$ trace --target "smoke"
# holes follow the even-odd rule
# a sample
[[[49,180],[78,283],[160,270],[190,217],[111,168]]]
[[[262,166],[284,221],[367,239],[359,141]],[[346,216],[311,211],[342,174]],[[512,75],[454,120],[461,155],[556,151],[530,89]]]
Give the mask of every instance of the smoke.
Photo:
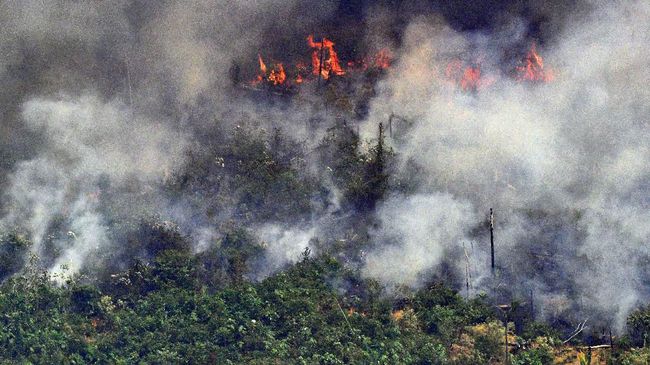
[[[0,1],[0,81],[0,151],[1,227],[21,227],[33,242],[32,251],[53,258],[47,265],[55,273],[77,273],[97,259],[93,254],[121,248],[119,229],[138,217],[155,216],[175,222],[200,253],[219,241],[221,223],[238,220],[266,244],[263,263],[251,277],[260,278],[298,260],[305,247],[329,252],[340,246],[362,272],[392,288],[404,285],[419,287],[436,275],[457,282],[469,273],[474,291],[492,291],[497,285],[490,272],[485,221],[489,208],[495,208],[498,276],[513,292],[534,289],[538,298],[549,298],[538,310],[552,318],[555,307],[581,314],[598,309],[622,326],[627,311],[650,297],[647,280],[650,161],[648,117],[650,101],[648,57],[650,7],[642,1],[608,3],[596,1],[418,2],[248,1],[201,0],[192,2],[131,0],[91,1]],[[370,99],[369,115],[341,122],[353,107],[331,94],[338,89],[305,85],[292,98],[264,93],[252,97],[236,85],[255,73],[257,53],[272,61],[288,62],[305,53],[305,36],[312,33],[336,40],[340,56],[361,49],[373,51],[388,46],[396,55],[394,66],[371,88],[351,76],[345,88]],[[376,125],[394,115],[390,143],[396,154],[393,179],[401,192],[389,192],[373,213],[356,212],[340,203],[345,195],[318,154],[331,125],[359,128],[363,141],[376,138]],[[319,197],[307,197],[301,205],[265,199],[263,218],[239,217],[238,155],[227,160],[229,136],[236,125],[250,126],[267,138],[277,127],[290,142],[278,160],[305,181],[316,176]],[[552,69],[556,79],[548,84],[517,82],[511,73],[534,39],[548,69]],[[483,84],[477,92],[464,92],[444,77],[446,66],[453,60],[480,65]],[[194,165],[196,156],[209,156],[201,184],[187,184],[179,194],[170,194],[166,187]]]
[[[306,249],[314,250],[310,242],[316,235],[316,231],[315,227],[304,229],[294,227],[287,229],[277,225],[268,224],[256,229],[256,233],[262,241],[265,248],[265,257],[257,273],[257,277],[264,277],[282,268],[288,264],[297,262]]]
[[[379,250],[370,252],[367,256],[365,270],[367,274],[393,286],[401,285],[416,286],[440,266],[443,257],[456,255],[463,242],[469,242],[466,229],[477,221],[469,203],[454,199],[450,194],[438,194],[428,195],[416,195],[408,197],[396,197],[385,202],[377,212],[382,221],[380,231],[375,233],[377,239],[388,242],[388,246]]]
[[[422,284],[416,279],[423,270],[435,268],[442,260],[449,260],[459,276],[464,275],[465,262],[447,254],[449,246],[458,245],[463,233],[477,229],[485,219],[474,219],[492,207],[496,210],[497,263],[506,282],[565,297],[574,303],[583,302],[585,313],[596,308],[611,316],[620,329],[630,309],[649,298],[644,282],[650,232],[647,227],[650,165],[647,143],[650,132],[648,121],[650,98],[646,84],[650,78],[647,64],[650,11],[646,2],[592,3],[594,10],[587,16],[577,13],[542,49],[545,65],[558,71],[555,82],[543,84],[515,82],[499,65],[500,56],[519,41],[509,37],[519,32],[484,34],[457,32],[438,19],[422,18],[408,25],[396,68],[380,86],[380,94],[374,101],[364,129],[367,136],[374,132],[375,125],[394,113],[411,122],[392,127],[401,130],[392,143],[399,157],[397,176],[406,181],[422,196],[429,196],[433,203],[418,208],[407,201],[377,211],[384,224],[374,239],[386,243],[369,252],[365,272],[387,283]],[[496,77],[491,85],[473,94],[461,93],[439,76],[449,61],[480,55],[482,74]],[[482,263],[474,263],[482,272],[484,290],[490,287],[486,229],[473,239],[483,247]],[[426,223],[439,217],[454,216],[461,212],[470,219],[447,219],[441,228]],[[545,255],[552,255],[551,268],[536,271]],[[445,199],[434,198],[442,192],[450,195]],[[385,229],[395,233],[395,237],[386,237]]]
[[[71,273],[77,272],[85,259],[92,251],[109,243],[105,219],[99,209],[106,183],[117,186],[134,185],[141,189],[154,188],[168,172],[174,170],[182,161],[182,153],[187,143],[183,134],[166,128],[163,124],[133,115],[131,110],[119,101],[104,101],[93,95],[72,99],[67,98],[53,99],[33,98],[23,104],[22,118],[29,129],[43,135],[44,143],[37,158],[19,163],[10,178],[10,186],[6,193],[7,214],[2,218],[2,224],[7,227],[20,226],[26,222],[36,253],[42,253],[48,235],[57,220],[62,220],[69,230],[66,236],[53,238],[54,243],[61,251],[61,255],[51,269],[57,270],[61,264],[67,265]]]
[[[41,1],[1,1],[0,40],[3,56],[0,62],[0,78],[6,86],[0,93],[2,134],[0,146],[2,177],[1,224],[7,229],[20,226],[34,243],[33,250],[41,255],[50,250],[57,261],[46,263],[54,270],[64,263],[72,274],[78,271],[92,252],[116,244],[111,228],[117,220],[145,216],[178,217],[185,212],[184,233],[197,240],[196,250],[200,251],[215,240],[216,233],[201,220],[190,219],[198,212],[188,212],[186,202],[168,199],[163,193],[163,185],[183,164],[192,140],[204,140],[201,131],[231,126],[216,126],[213,119],[250,107],[242,100],[240,108],[223,99],[233,98],[229,71],[233,65],[256,54],[270,38],[313,28],[314,23],[331,12],[332,4],[325,2],[272,1],[252,2],[195,1],[191,3],[117,0],[97,2]],[[295,14],[315,12],[308,20]],[[286,19],[285,25],[276,25],[275,19]]]

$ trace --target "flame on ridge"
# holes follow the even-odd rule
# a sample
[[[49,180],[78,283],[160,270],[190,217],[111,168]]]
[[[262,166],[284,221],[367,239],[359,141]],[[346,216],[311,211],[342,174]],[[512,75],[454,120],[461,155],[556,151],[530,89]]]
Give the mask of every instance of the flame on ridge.
[[[517,77],[516,75],[517,80],[522,80],[544,82],[548,82],[553,81],[555,77],[552,69],[545,69],[544,62],[542,56],[537,53],[536,44],[532,43],[531,47],[523,60],[522,65],[516,67]]]
[[[371,68],[381,70],[390,68],[394,57],[388,48],[381,49],[375,54],[355,60],[350,60],[346,64],[348,70],[344,69],[337,53],[334,48],[335,43],[324,36],[320,41],[315,41],[313,35],[308,35],[307,44],[311,49],[311,70],[308,69],[308,64],[300,61],[290,68],[291,78],[288,78],[283,63],[273,63],[270,67],[265,63],[262,56],[258,53],[259,73],[250,84],[256,85],[264,82],[272,86],[287,85],[298,85],[316,78],[327,80],[334,76],[343,76],[350,72],[367,70]],[[472,63],[468,64],[457,58],[448,63],[444,71],[445,80],[464,92],[476,92],[489,86],[497,80],[495,75],[487,76],[482,73],[480,63]],[[514,77],[516,81],[541,82],[547,83],[555,79],[554,71],[545,66],[543,58],[537,51],[535,42],[514,70]]]
[[[309,47],[313,49],[311,59],[312,57],[312,73],[317,76],[320,75],[323,79],[327,79],[332,75],[341,76],[345,74],[345,70],[341,67],[339,59],[334,47],[335,43],[324,37],[322,38],[321,42],[314,42],[314,38],[313,35],[309,35],[307,39]]]

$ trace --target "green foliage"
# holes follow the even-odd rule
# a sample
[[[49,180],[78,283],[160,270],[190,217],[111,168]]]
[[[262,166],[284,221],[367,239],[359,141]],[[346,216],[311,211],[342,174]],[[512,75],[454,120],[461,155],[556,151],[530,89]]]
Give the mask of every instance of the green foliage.
[[[391,318],[391,302],[374,294],[355,299],[342,295],[339,286],[357,275],[330,257],[313,258],[308,254],[296,265],[257,284],[244,282],[212,292],[208,291],[197,275],[202,263],[194,257],[180,250],[164,250],[149,264],[137,261],[132,268],[114,277],[115,283],[103,292],[93,286],[73,281],[62,286],[53,283],[48,275],[37,267],[5,282],[0,288],[0,361],[28,362],[38,364],[63,363],[164,363],[339,364],[362,363],[392,364],[399,363],[426,364],[450,364],[446,346],[437,338],[406,322]],[[356,282],[373,287],[373,282],[364,283],[363,279],[356,277]],[[414,319],[423,314],[414,310],[410,316]]]
[[[553,362],[553,357],[551,352],[549,348],[545,346],[541,346],[539,347],[527,350],[513,356],[512,365],[551,365]]]
[[[648,342],[650,334],[650,306],[646,306],[648,307],[641,308],[635,311],[628,316],[627,323],[627,327],[630,338],[634,344],[638,345],[642,345]]]
[[[642,348],[640,349],[633,349],[630,351],[623,354],[618,360],[621,365],[645,365],[650,363],[650,348]]]
[[[5,234],[0,236],[0,280],[1,280],[19,271],[25,265],[27,253],[31,244],[28,240],[16,232],[11,232],[13,233]]]
[[[547,324],[542,322],[530,322],[525,324],[524,330],[521,335],[521,337],[528,340],[532,340],[540,337],[544,337],[554,339],[559,339],[560,335],[559,332]]]
[[[398,316],[393,310],[394,302],[381,291],[376,282],[365,279],[330,256],[312,256],[306,250],[301,262],[256,284],[244,280],[218,288],[209,285],[204,279],[206,259],[181,249],[164,249],[150,262],[137,261],[126,271],[114,275],[112,284],[102,288],[75,278],[60,286],[34,261],[24,271],[0,284],[0,363],[65,364],[107,363],[116,364],[182,363],[249,364],[428,364],[435,365],[484,364],[499,360],[503,354],[504,329],[482,297],[467,301],[445,285],[435,283],[401,302],[402,309]],[[531,347],[512,355],[512,365],[551,364],[551,341],[536,339]],[[256,249],[246,247],[250,238],[245,231],[235,229],[222,240],[221,245],[225,260],[234,252],[254,254]],[[646,351],[633,351],[619,356],[623,364],[638,364],[647,359]]]
[[[320,150],[321,163],[327,167],[336,186],[343,192],[344,204],[360,211],[367,211],[373,209],[378,201],[383,198],[388,188],[389,168],[394,152],[386,145],[383,125],[379,124],[378,138],[365,154],[360,149],[360,141],[358,136],[347,123],[342,122],[338,125],[329,129],[328,133],[322,142]]]
[[[484,322],[494,317],[493,313],[488,304],[484,302],[484,297],[479,297],[470,301],[465,301],[457,292],[439,283],[418,292],[414,298],[413,308],[419,313],[418,317],[422,324],[424,329],[429,333],[441,336],[446,343],[451,344],[454,340],[460,336],[462,329],[466,326]]]

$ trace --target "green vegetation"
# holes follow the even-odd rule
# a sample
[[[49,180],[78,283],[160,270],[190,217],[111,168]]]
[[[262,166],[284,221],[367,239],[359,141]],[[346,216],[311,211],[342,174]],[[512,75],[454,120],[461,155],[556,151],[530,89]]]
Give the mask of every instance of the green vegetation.
[[[0,364],[419,364],[442,365],[504,364],[507,337],[508,358],[511,365],[548,365],[562,358],[590,363],[592,358],[623,364],[646,364],[650,358],[648,351],[629,347],[645,345],[650,327],[650,308],[641,308],[628,318],[629,336],[617,340],[613,356],[562,347],[557,329],[531,319],[528,309],[517,303],[510,305],[507,334],[503,314],[486,294],[467,300],[450,287],[450,282],[433,282],[418,291],[398,287],[399,295],[389,293],[377,282],[363,276],[356,268],[364,249],[372,245],[368,233],[376,224],[375,207],[392,190],[408,189],[408,181],[392,181],[393,150],[386,143],[382,124],[375,139],[364,145],[351,127],[342,121],[327,130],[319,146],[308,157],[303,147],[275,129],[270,133],[256,128],[238,126],[208,148],[194,150],[182,170],[166,179],[163,193],[190,206],[195,218],[219,233],[197,254],[193,241],[175,224],[153,214],[120,215],[109,202],[105,203],[111,240],[120,244],[99,248],[76,276],[52,277],[47,271],[61,254],[61,242],[68,223],[63,215],[53,222],[39,250],[20,232],[6,232],[0,239]],[[266,264],[265,244],[245,227],[262,223],[283,224],[307,221],[314,212],[329,208],[331,189],[340,193],[336,214],[354,212],[337,226],[337,235],[312,242],[317,255],[306,249],[300,261],[260,281],[255,280],[259,267]],[[104,181],[97,185],[107,202],[123,193]],[[322,171],[306,168],[306,158],[316,160]],[[222,211],[228,211],[229,219],[218,218]],[[29,256],[38,251],[43,257]]]
[[[121,364],[144,363],[294,363],[298,364],[399,363],[441,364],[446,363],[462,363],[452,357],[448,349],[454,338],[464,333],[463,328],[490,318],[490,310],[481,300],[467,302],[443,285],[435,285],[413,296],[414,305],[399,319],[394,315],[392,303],[382,297],[375,282],[363,280],[330,257],[310,258],[308,254],[296,265],[259,283],[238,282],[224,289],[210,290],[211,285],[201,280],[204,261],[182,250],[169,249],[162,252],[149,264],[138,262],[127,271],[115,276],[105,290],[73,280],[59,286],[33,261],[26,272],[6,280],[0,288],[0,359],[5,362],[51,363],[114,363]],[[352,278],[363,285],[351,295],[342,292],[336,283],[347,283]],[[480,359],[497,355],[480,351],[499,351],[495,346],[476,347],[470,355]]]
[[[55,283],[34,258],[23,272],[8,279],[0,287],[0,363],[67,364],[101,363],[108,364],[168,363],[205,364],[476,364],[502,363],[504,354],[504,328],[484,296],[465,301],[458,293],[439,283],[430,285],[397,302],[384,294],[376,282],[362,278],[330,256],[312,258],[308,250],[297,264],[258,283],[236,281],[218,290],[205,272],[208,256],[194,256],[182,247],[175,246],[160,252],[150,263],[138,261],[126,271],[116,275],[101,289],[78,278],[59,284]],[[557,340],[545,336],[528,340],[510,333],[512,365],[551,365]],[[649,358],[646,350],[623,353],[620,358],[623,364],[641,364]],[[537,327],[526,330],[530,333],[542,331]]]

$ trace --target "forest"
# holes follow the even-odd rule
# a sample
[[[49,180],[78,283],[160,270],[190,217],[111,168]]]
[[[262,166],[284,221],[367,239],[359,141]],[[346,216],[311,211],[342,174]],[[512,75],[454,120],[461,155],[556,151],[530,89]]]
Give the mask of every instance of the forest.
[[[537,0],[490,2],[449,1],[239,0],[150,1],[146,0],[70,1],[0,0],[0,257],[0,364],[270,364],[629,365],[650,363],[650,229],[650,116],[648,27],[650,11],[647,1]]]

